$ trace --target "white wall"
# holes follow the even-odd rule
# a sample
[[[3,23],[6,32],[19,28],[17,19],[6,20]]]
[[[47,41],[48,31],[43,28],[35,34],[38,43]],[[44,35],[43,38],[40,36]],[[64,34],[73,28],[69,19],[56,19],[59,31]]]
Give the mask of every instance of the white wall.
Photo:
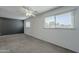
[[[64,47],[68,49],[70,49],[74,51],[79,52],[79,7],[76,8],[78,8],[75,12],[75,29],[45,29],[43,25],[44,25],[44,18],[47,16],[52,15],[58,13],[60,13],[64,11],[68,11],[73,9],[76,7],[64,7],[51,11],[48,12],[43,14],[36,17],[25,20],[25,22],[28,21],[32,22],[31,23],[31,28],[26,28],[25,26],[24,31],[24,33],[35,37],[40,39],[43,40],[47,41],[60,46]]]

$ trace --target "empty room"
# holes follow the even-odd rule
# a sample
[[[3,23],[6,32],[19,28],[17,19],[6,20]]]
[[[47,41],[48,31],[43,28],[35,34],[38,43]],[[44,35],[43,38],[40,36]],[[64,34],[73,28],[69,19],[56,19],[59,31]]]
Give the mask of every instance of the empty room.
[[[0,53],[78,53],[79,51],[79,7],[77,6],[0,6]]]

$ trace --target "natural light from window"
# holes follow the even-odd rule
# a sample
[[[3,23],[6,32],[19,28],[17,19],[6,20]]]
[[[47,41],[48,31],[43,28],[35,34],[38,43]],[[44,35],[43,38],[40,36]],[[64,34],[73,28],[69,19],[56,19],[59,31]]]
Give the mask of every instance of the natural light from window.
[[[45,24],[46,22],[45,27],[48,28],[55,28],[55,17],[53,16],[49,17],[48,16],[45,20]]]
[[[28,21],[26,21],[26,28],[30,28],[30,22]]]
[[[74,19],[73,12],[66,12],[68,13],[64,13],[53,16],[46,17],[45,20],[45,28],[74,28]]]

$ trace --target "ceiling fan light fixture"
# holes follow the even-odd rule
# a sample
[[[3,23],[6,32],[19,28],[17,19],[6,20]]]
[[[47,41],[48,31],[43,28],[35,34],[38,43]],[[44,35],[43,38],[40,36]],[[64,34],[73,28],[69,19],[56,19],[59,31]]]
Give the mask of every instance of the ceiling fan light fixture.
[[[35,16],[33,11],[28,10],[26,13],[26,16]]]
[[[36,11],[33,10],[29,7],[27,7],[23,6],[24,10],[25,8],[26,15],[27,17],[31,17],[31,16],[35,17],[36,15]]]

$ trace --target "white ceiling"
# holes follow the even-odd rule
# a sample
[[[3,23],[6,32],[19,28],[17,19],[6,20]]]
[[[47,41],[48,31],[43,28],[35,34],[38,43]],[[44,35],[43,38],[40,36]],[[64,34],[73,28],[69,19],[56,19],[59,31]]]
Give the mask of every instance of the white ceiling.
[[[26,12],[25,12],[23,7],[21,6],[0,6],[0,17],[4,17],[9,18],[18,19],[22,20],[27,18],[25,15]],[[38,14],[44,12],[48,11],[48,10],[56,8],[58,6],[29,6],[30,8],[38,12]]]

